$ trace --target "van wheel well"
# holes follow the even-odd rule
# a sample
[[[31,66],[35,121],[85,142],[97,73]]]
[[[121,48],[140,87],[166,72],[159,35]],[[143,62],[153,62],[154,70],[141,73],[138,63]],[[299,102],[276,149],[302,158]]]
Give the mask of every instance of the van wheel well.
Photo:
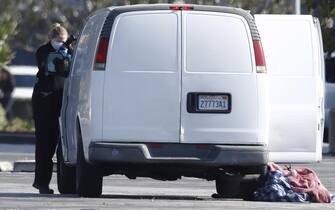
[[[102,187],[103,177],[100,169],[98,166],[90,164],[91,163],[86,162],[84,154],[83,144],[82,139],[81,130],[78,123],[77,129],[78,133],[77,134],[77,153],[76,176],[76,191],[79,196],[88,197],[100,197],[100,196],[102,192]]]

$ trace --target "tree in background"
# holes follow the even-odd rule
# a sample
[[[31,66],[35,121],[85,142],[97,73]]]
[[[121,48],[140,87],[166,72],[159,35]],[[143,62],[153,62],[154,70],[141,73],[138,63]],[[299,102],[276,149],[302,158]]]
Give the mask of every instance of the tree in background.
[[[335,26],[334,22],[335,14],[335,1],[331,0],[307,0],[303,3],[305,3],[310,13],[311,14],[319,19],[322,31],[323,40],[324,46],[324,51],[332,53],[335,49]]]
[[[274,14],[289,14],[293,13],[294,7],[294,0],[182,0],[93,0],[47,0],[43,1],[27,0],[1,0],[0,9],[1,18],[5,16],[5,12],[10,11],[10,15],[18,21],[17,31],[19,32],[12,41],[12,47],[17,48],[21,48],[26,50],[32,52],[40,45],[46,41],[50,25],[55,22],[61,23],[68,29],[70,33],[79,33],[80,30],[87,16],[96,10],[108,6],[112,6],[129,4],[150,3],[165,3],[182,2],[194,4],[219,5],[224,6],[231,6],[243,8],[250,11],[255,14],[259,13]],[[335,50],[334,26],[333,21],[335,14],[335,0],[301,0],[302,6],[302,12],[306,14],[312,14],[320,19],[324,40],[324,47],[326,51],[331,51]]]
[[[86,17],[94,11],[103,7],[129,4],[152,3],[171,3],[180,1],[178,0],[48,0],[44,1],[24,0],[1,0],[0,11],[0,15],[5,11],[11,11],[11,14],[19,19],[18,30],[19,32],[12,43],[14,48],[22,48],[28,51],[33,51],[41,44],[47,40],[47,35],[50,25],[55,22],[58,22],[62,24],[72,33],[78,33],[85,20]],[[288,14],[292,12],[291,1],[283,0],[184,0],[185,3],[241,7],[254,13],[273,13]]]
[[[18,32],[11,44],[13,48],[20,48],[31,52],[35,51],[38,46],[47,41],[47,35],[51,25],[56,22],[60,23],[68,29],[70,33],[78,33],[86,17],[94,11],[111,4],[111,0],[48,0],[44,1],[26,0],[1,0],[0,11],[2,17],[4,12],[9,11],[12,16],[16,18],[18,22],[17,29]]]
[[[0,16],[0,68],[1,68],[8,64],[14,56],[14,52],[13,54],[10,44],[10,41],[14,36],[16,33],[16,29],[17,23],[15,19],[9,14],[5,13]]]

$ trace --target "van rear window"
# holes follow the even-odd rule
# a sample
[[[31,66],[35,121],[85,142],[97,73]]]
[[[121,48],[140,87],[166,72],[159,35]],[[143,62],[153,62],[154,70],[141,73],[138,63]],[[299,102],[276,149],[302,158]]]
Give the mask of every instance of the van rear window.
[[[126,15],[120,15],[120,17],[117,21],[113,40],[111,62],[113,69],[118,69],[118,71],[177,71],[178,51],[178,17],[176,14],[169,12],[144,12],[139,13],[126,13]]]
[[[186,15],[186,65],[187,71],[194,72],[218,72],[241,73],[245,73],[252,72],[252,44],[249,40],[249,34],[247,30],[247,23],[244,23],[241,18],[235,15],[221,14],[216,14],[210,15],[207,13],[191,12]]]

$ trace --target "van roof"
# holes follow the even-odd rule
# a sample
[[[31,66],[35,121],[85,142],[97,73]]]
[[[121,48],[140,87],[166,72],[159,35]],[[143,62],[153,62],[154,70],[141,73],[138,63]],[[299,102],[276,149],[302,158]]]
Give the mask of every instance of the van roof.
[[[191,6],[193,11],[202,11],[215,12],[235,14],[243,17],[247,22],[250,28],[251,33],[253,40],[260,40],[260,38],[253,16],[247,11],[240,8],[218,6],[196,5],[188,4],[141,4],[137,5],[131,5],[114,7],[110,7],[99,10],[94,14],[107,11],[106,10],[111,11],[107,17],[101,32],[101,37],[109,37],[110,35],[114,20],[119,14],[127,12],[139,11],[160,10],[171,10],[170,6]]]

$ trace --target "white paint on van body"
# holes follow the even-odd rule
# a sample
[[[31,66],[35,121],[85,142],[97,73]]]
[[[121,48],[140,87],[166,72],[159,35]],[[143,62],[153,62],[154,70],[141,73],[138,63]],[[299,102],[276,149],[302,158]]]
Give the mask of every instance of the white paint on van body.
[[[252,40],[248,24],[241,16],[231,14],[202,12],[194,11],[183,11],[183,60],[182,83],[181,130],[181,142],[186,143],[205,143],[228,144],[252,144],[263,143],[259,137],[260,130],[258,122],[259,118],[258,113],[264,111],[258,109],[258,97],[264,104],[265,100],[264,94],[258,95],[257,88],[257,79],[255,71],[254,51],[252,45]],[[231,94],[231,112],[226,114],[188,113],[186,108],[187,100],[187,94],[190,92],[218,92]]]
[[[66,81],[64,86],[63,101],[60,119],[62,120],[61,127],[61,135],[65,161],[73,162],[76,160],[77,134],[77,120],[79,120],[81,128],[84,147],[84,151],[87,155],[88,146],[91,141],[102,137],[102,107],[103,99],[102,95],[103,91],[103,72],[96,72],[92,73],[97,45],[97,41],[104,21],[108,13],[106,10],[98,13],[94,14],[87,20],[77,43],[69,77]],[[94,106],[90,106],[93,102]]]
[[[103,140],[114,142],[144,142],[230,144],[266,144],[266,136],[260,133],[265,132],[264,124],[265,114],[258,107],[265,107],[265,91],[259,91],[258,87],[263,87],[262,80],[256,76],[254,54],[249,26],[243,18],[237,15],[207,12],[183,11],[183,19],[180,11],[156,11],[142,12],[128,12],[120,15],[116,18],[112,31],[104,83],[103,128]],[[232,97],[232,112],[227,114],[191,113],[186,112],[188,92],[212,92],[229,93]]]
[[[270,160],[281,162],[295,162],[318,161],[322,158],[321,147],[323,127],[324,112],[323,108],[324,92],[323,54],[321,38],[319,31],[318,22],[314,21],[312,16],[306,15],[297,16],[293,15],[255,15],[256,23],[261,37],[265,55],[269,82],[269,140]]]
[[[289,162],[317,161],[321,159],[321,145],[323,121],[323,108],[324,82],[322,54],[322,44],[319,25],[314,23],[310,16],[256,15],[256,20],[261,35],[267,63],[268,75],[255,73],[255,63],[251,37],[244,19],[232,15],[190,11],[183,11],[183,20],[180,11],[167,11],[128,12],[118,16],[113,27],[107,58],[106,71],[91,71],[98,38],[98,32],[91,38],[97,41],[92,45],[91,54],[75,60],[73,65],[77,65],[66,84],[62,114],[62,118],[66,120],[66,126],[62,122],[62,130],[66,129],[66,149],[71,150],[72,157],[65,157],[66,160],[75,160],[76,139],[75,117],[80,116],[85,154],[87,159],[87,149],[90,142],[95,141],[126,142],[208,143],[221,144],[266,144],[269,137],[270,160],[274,161]],[[188,92],[224,92],[232,94],[232,112],[228,114],[187,113],[186,106]],[[229,21],[241,24],[233,24],[236,30],[244,29],[237,36],[247,36],[245,42],[237,43],[245,50],[242,54],[232,49],[225,51],[234,42],[228,42],[229,35],[224,33],[225,27],[215,27],[222,21],[229,26]],[[92,60],[84,66],[87,56]],[[265,103],[266,99],[269,90],[269,104]],[[103,24],[92,21],[99,25],[97,32]],[[267,77],[269,77],[269,88],[267,88]],[[214,33],[205,33],[212,29]],[[209,19],[212,24],[205,24]],[[198,40],[207,40],[202,43]]]
[[[180,11],[167,11],[129,12],[119,15],[116,19],[112,31],[106,70],[105,77],[103,112],[103,139],[107,141],[124,142],[179,142],[180,114],[180,87],[181,75],[180,56],[181,52],[180,33]]]

